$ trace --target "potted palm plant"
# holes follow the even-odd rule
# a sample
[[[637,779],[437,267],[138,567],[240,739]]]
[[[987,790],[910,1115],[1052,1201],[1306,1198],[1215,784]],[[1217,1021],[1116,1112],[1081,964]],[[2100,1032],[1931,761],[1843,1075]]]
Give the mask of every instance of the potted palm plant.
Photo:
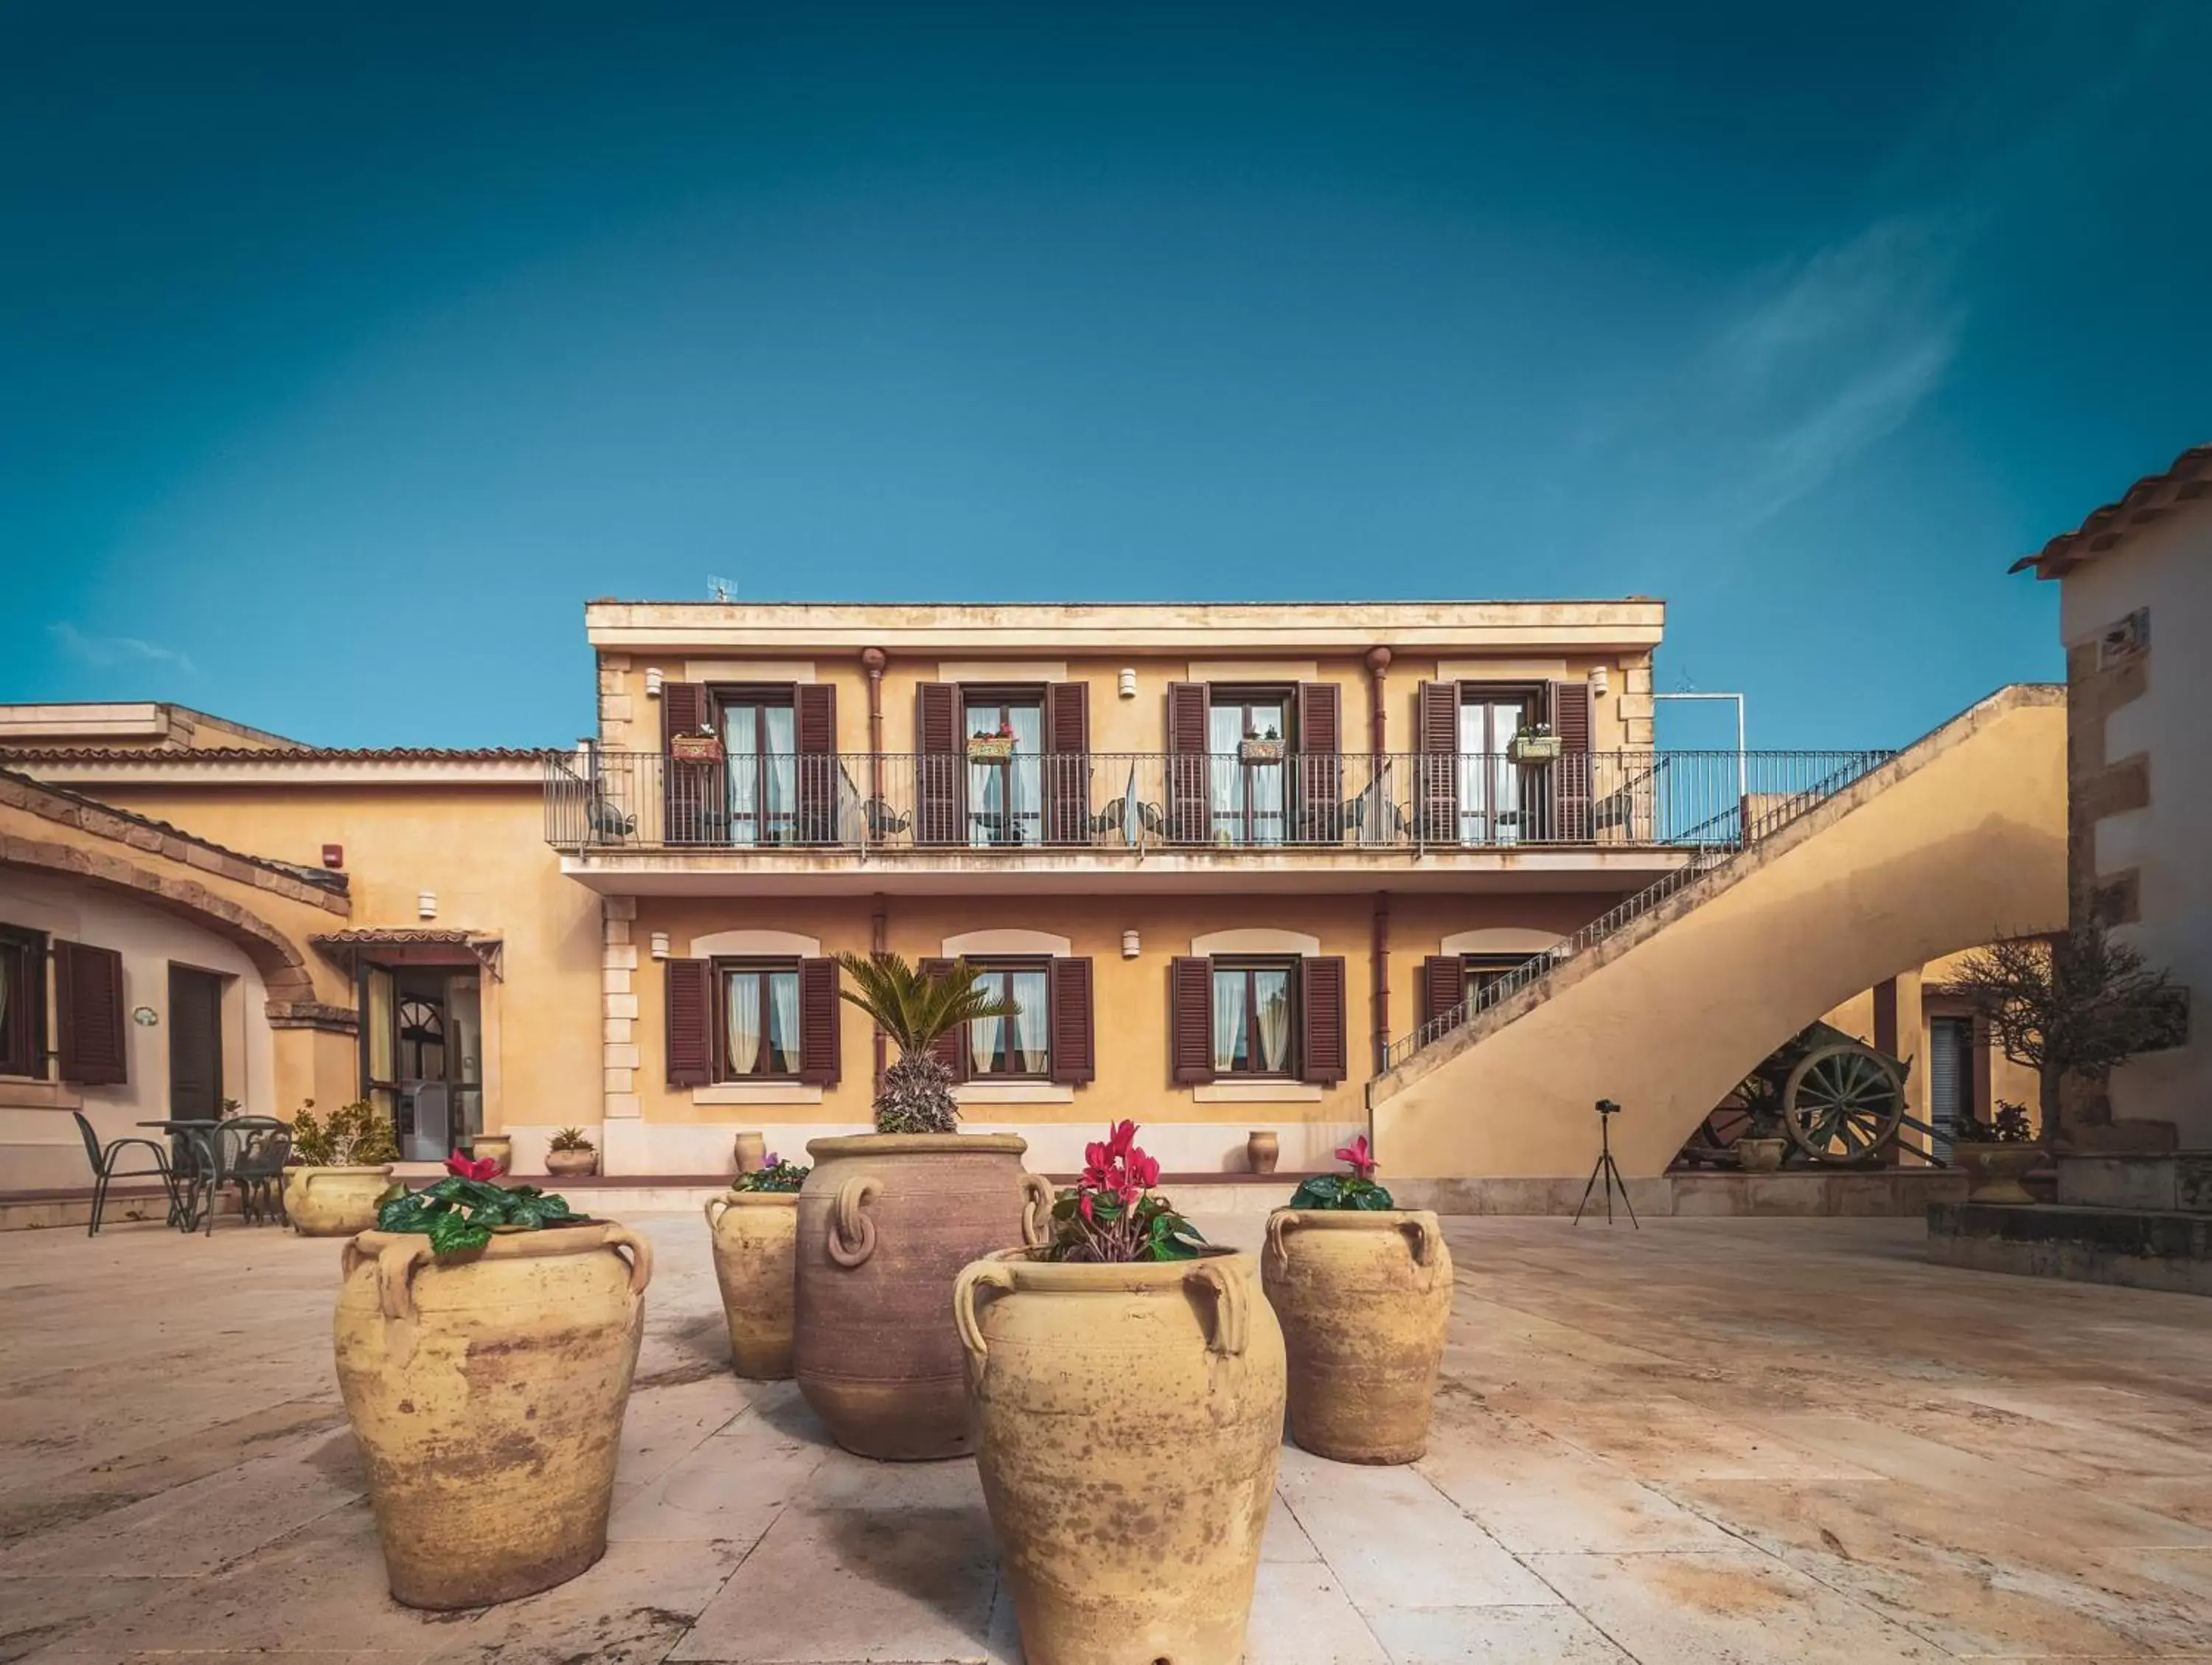
[[[792,1376],[797,1203],[809,1169],[782,1160],[771,1152],[760,1166],[738,1173],[726,1194],[708,1200],[704,1206],[736,1375],[751,1380],[779,1380]]]
[[[577,1217],[562,1199],[527,1186],[500,1185],[496,1164],[456,1155],[435,1184],[384,1203],[375,1225],[346,1244],[334,1328],[337,1374],[353,1430],[368,1458],[368,1485],[392,1596],[405,1605],[438,1610],[478,1607],[545,1589],[581,1572],[603,1554],[621,1429],[642,1328],[642,1297],[652,1269],[649,1244],[620,1225]]]
[[[1288,1405],[1291,1437],[1304,1449],[1340,1461],[1380,1464],[1416,1461],[1425,1448],[1452,1298],[1452,1261],[1432,1212],[1398,1210],[1389,1192],[1374,1180],[1376,1166],[1364,1135],[1334,1152],[1351,1171],[1316,1176],[1302,1182],[1288,1206],[1271,1213],[1261,1262],[1264,1290],[1284,1328],[1289,1362]]]
[[[557,1177],[568,1178],[592,1176],[598,1171],[599,1154],[595,1145],[580,1127],[565,1127],[558,1130],[549,1142],[546,1164],[549,1173]]]
[[[375,1224],[379,1203],[392,1188],[392,1166],[400,1156],[388,1119],[367,1101],[356,1101],[319,1118],[314,1114],[314,1100],[307,1099],[291,1121],[291,1156],[284,1172],[283,1200],[286,1219],[302,1236],[353,1236]]]
[[[1090,1147],[1080,1182],[1055,1200],[1048,1241],[989,1254],[960,1273],[952,1301],[969,1368],[980,1480],[1003,1559],[1024,1657],[1032,1662],[1176,1661],[1221,1665],[1240,1660],[1279,1453],[1285,1389],[1284,1337],[1247,1254],[1210,1245],[1154,1191],[1159,1167],[1135,1142],[1135,1124],[1124,1121]]]
[[[963,1266],[1008,1241],[1041,1241],[1051,1203],[1050,1188],[1021,1167],[1027,1142],[1017,1136],[960,1134],[951,1073],[935,1049],[969,1021],[1015,1016],[1018,1006],[986,994],[974,969],[957,960],[944,975],[925,975],[893,953],[838,957],[848,982],[841,996],[872,1017],[899,1050],[874,1096],[875,1133],[810,1140],[813,1167],[799,1195],[793,1369],[802,1394],[839,1443],[862,1455],[896,1460],[953,1457],[970,1449],[961,1349],[950,1305],[952,1282]]]

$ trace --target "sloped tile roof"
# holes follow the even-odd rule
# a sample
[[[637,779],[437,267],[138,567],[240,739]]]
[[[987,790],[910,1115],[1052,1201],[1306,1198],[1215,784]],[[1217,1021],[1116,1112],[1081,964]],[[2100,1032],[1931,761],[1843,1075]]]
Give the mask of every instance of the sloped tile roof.
[[[2033,568],[2040,579],[2060,578],[2085,562],[2118,549],[2133,532],[2163,519],[2179,506],[2212,497],[2212,443],[2187,449],[2166,471],[2139,479],[2119,500],[2093,511],[2077,529],[2051,538],[2039,553],[2021,558],[2009,569],[2013,573]]]

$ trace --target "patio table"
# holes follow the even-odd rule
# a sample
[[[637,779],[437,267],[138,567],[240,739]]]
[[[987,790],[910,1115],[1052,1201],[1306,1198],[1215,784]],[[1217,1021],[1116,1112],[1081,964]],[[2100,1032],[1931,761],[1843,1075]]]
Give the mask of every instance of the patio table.
[[[161,1129],[185,1141],[198,1159],[189,1169],[181,1162],[174,1164],[175,1181],[168,1223],[190,1234],[199,1224],[199,1214],[193,1206],[202,1183],[205,1182],[206,1209],[210,1219],[221,1189],[220,1142],[215,1135],[222,1124],[219,1119],[176,1118],[142,1121],[136,1124],[143,1127]]]

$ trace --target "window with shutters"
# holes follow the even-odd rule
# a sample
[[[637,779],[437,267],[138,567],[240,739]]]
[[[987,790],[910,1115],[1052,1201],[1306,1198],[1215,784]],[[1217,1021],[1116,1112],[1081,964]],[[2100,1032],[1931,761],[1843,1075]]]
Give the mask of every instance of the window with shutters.
[[[1216,1077],[1291,1078],[1300,1074],[1300,959],[1293,957],[1214,958],[1212,963],[1212,1068]]]
[[[1051,961],[1047,957],[993,958],[972,963],[978,972],[977,987],[990,1000],[1013,1001],[1020,1009],[1014,1018],[977,1019],[967,1025],[967,1076],[970,1079],[1053,1079],[1052,1015],[1049,985]]]
[[[0,1076],[44,1078],[46,1073],[46,938],[42,933],[0,924]]]
[[[1540,956],[1510,954],[1469,954],[1462,957],[1466,998],[1473,1001],[1498,983]]]
[[[726,1081],[800,1079],[803,1053],[800,966],[796,960],[732,959],[714,962],[719,994],[715,1014],[715,1078]]]
[[[85,1085],[123,1085],[128,1080],[128,1038],[122,958],[115,950],[58,939],[50,943],[54,973],[56,1053],[61,1079]]]

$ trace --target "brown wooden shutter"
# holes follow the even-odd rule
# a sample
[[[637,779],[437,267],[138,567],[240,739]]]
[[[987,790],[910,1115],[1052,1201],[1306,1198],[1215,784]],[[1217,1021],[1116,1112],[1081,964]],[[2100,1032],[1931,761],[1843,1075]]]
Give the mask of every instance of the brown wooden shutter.
[[[128,1044],[121,955],[108,949],[57,939],[53,943],[59,1076],[63,1080],[85,1085],[123,1085],[128,1080]]]
[[[707,960],[672,958],[665,963],[666,1074],[669,1086],[684,1088],[710,1085],[714,1075],[714,1034],[712,966]]]
[[[1302,961],[1300,975],[1303,1036],[1303,1079],[1309,1083],[1333,1085],[1344,1081],[1348,1070],[1346,1026],[1346,961],[1340,957],[1308,957]]]
[[[839,994],[839,966],[833,958],[806,957],[799,962],[800,1006],[800,1081],[825,1087],[836,1086],[841,1076],[842,1048],[841,1011],[843,1004]]]
[[[1204,843],[1211,842],[1210,771],[1207,757],[1210,695],[1206,683],[1170,683],[1167,692],[1168,779],[1167,836],[1172,842]]]
[[[660,691],[663,764],[662,794],[665,842],[689,844],[713,842],[715,830],[726,823],[723,769],[711,763],[678,763],[669,757],[674,735],[700,733],[712,729],[711,704],[705,684],[666,682]]]
[[[1413,808],[1416,837],[1428,842],[1456,842],[1459,839],[1459,719],[1460,690],[1457,683],[1421,681],[1417,689],[1415,782]]]
[[[1079,682],[1050,683],[1046,689],[1044,716],[1046,777],[1042,784],[1048,839],[1057,842],[1081,843],[1089,842],[1091,785],[1087,684]]]
[[[1048,976],[1049,1032],[1052,1080],[1059,1084],[1079,1085],[1095,1079],[1095,1049],[1091,961],[1087,957],[1055,957],[1050,961]]]
[[[1548,692],[1553,730],[1560,741],[1560,757],[1547,767],[1553,813],[1551,836],[1566,842],[1585,842],[1591,837],[1594,792],[1594,761],[1591,756],[1592,704],[1589,684],[1583,680],[1552,681]]]
[[[1334,683],[1299,684],[1297,695],[1297,744],[1293,789],[1298,816],[1297,839],[1301,842],[1325,844],[1340,842],[1343,832],[1340,690]]]
[[[1429,956],[1423,962],[1421,1022],[1424,1027],[1457,1008],[1466,997],[1465,963],[1460,956]]]
[[[835,684],[800,684],[793,686],[794,729],[798,836],[806,843],[836,842],[839,774]]]
[[[1170,1060],[1172,1079],[1178,1085],[1206,1084],[1214,1080],[1212,1030],[1212,961],[1203,957],[1176,957],[1169,966],[1170,1027]]]
[[[918,843],[941,844],[965,842],[963,809],[965,796],[966,772],[960,715],[959,691],[957,684],[936,682],[917,684],[915,713],[915,763],[916,768],[915,839]]]
[[[933,1047],[933,1053],[946,1066],[956,1081],[966,1080],[968,1074],[968,1024],[956,1025]],[[951,975],[956,963],[955,960],[941,957],[929,957],[920,960],[917,969],[923,975],[933,978],[943,978]]]

